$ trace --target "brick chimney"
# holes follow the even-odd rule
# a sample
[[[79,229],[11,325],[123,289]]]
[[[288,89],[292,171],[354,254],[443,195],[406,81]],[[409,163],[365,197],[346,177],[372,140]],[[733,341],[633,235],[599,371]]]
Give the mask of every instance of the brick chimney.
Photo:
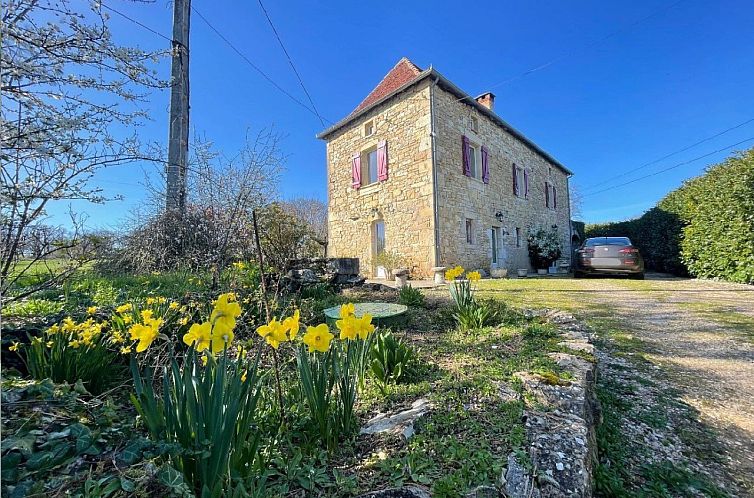
[[[488,108],[489,110],[494,111],[494,103],[495,95],[490,92],[486,92],[476,97],[476,101],[482,105]]]

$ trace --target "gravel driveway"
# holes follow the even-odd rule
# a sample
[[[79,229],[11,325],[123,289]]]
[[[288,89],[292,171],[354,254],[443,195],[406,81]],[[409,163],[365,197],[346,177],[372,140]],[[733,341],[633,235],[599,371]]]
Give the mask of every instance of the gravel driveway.
[[[680,442],[682,452],[690,461],[684,462],[712,476],[715,481],[731,493],[741,496],[754,496],[754,286],[676,278],[664,275],[650,274],[645,282],[614,279],[586,279],[572,282],[585,290],[583,297],[593,304],[599,305],[600,315],[606,313],[643,344],[640,352],[655,368],[642,370],[642,377],[652,381],[657,388],[648,399],[658,403],[657,395],[669,390],[678,399],[696,410],[699,423],[710,428],[716,443],[714,451],[722,456],[717,463],[706,462],[704,457],[697,458]],[[620,369],[611,369],[617,360],[607,356],[606,374],[620,375]]]

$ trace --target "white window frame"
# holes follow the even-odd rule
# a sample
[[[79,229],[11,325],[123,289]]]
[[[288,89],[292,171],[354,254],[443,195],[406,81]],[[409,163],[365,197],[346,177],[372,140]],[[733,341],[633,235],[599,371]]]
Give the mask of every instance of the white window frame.
[[[469,165],[470,174],[469,177],[479,180],[481,179],[481,171],[482,167],[481,162],[481,146],[474,142],[469,141],[470,157],[473,162],[473,168],[471,162]]]
[[[374,119],[369,121],[367,121],[364,125],[364,137],[368,137],[374,135],[375,131]],[[369,132],[368,129],[372,129]]]
[[[364,187],[376,184],[378,183],[378,170],[379,166],[377,162],[377,146],[373,146],[361,152],[361,186]],[[374,177],[374,181],[370,181],[370,172],[369,157],[371,154],[375,154]]]

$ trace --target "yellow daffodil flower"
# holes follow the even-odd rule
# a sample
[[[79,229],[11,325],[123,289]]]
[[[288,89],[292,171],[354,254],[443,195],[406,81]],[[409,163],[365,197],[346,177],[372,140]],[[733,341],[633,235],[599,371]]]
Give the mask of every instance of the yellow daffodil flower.
[[[46,343],[46,347],[48,348],[52,348],[54,344],[54,342],[52,341],[47,341]]]
[[[152,305],[156,303],[156,299],[152,297],[150,297],[146,299],[146,304],[151,306]]]
[[[47,329],[46,333],[49,335],[53,335],[58,333],[59,331],[60,333],[60,327],[57,325],[53,325]]]
[[[67,332],[72,332],[76,329],[76,325],[74,321],[73,321],[71,317],[66,317],[63,321],[62,329]]]
[[[294,340],[298,333],[300,328],[300,310],[296,309],[293,316],[285,318],[282,323],[285,328],[287,329],[288,333],[289,340]]]
[[[480,280],[481,279],[481,275],[478,271],[475,271],[467,273],[467,279],[471,282],[475,282]]]
[[[183,317],[177,321],[181,325],[185,325],[188,323],[189,319],[189,317],[188,316],[184,317]]]
[[[121,314],[132,310],[133,306],[131,303],[125,303],[115,309],[116,313]]]
[[[211,322],[206,322],[201,324],[193,324],[188,331],[183,337],[183,342],[190,346],[194,344],[196,350],[200,352],[206,349],[210,346],[211,332]]]
[[[246,264],[244,262],[238,261],[239,262],[234,262],[233,265],[237,270],[242,270],[246,268]]]
[[[241,379],[242,382],[245,382],[247,379],[247,370],[244,370],[240,379]]]
[[[19,343],[14,341],[9,348],[9,351],[13,351],[14,352],[19,350]]]
[[[349,316],[353,316],[355,312],[355,305],[352,303],[349,303],[341,305],[340,312],[340,318],[343,319],[348,317]]]
[[[69,341],[69,346],[75,349],[79,348],[81,344],[82,343],[78,340],[74,340],[76,339]]]
[[[203,366],[206,366],[208,361],[208,357],[207,355],[203,355],[200,359],[201,362]]]
[[[274,319],[267,324],[258,327],[256,331],[259,335],[265,339],[267,343],[275,349],[277,349],[280,343],[284,342],[288,339],[286,327],[280,322]]]
[[[360,318],[354,318],[354,329],[361,339],[364,340],[375,330],[375,326],[371,323],[372,317],[370,314],[365,314]]]
[[[212,330],[211,339],[211,347],[213,353],[221,352],[234,340],[233,327],[228,327],[226,322],[218,321],[215,324]]]
[[[152,325],[140,324],[133,324],[129,330],[131,340],[138,340],[139,342],[136,348],[136,352],[142,352],[147,349],[158,335],[158,328]]]
[[[353,315],[347,315],[346,317],[336,321],[336,326],[340,332],[340,339],[343,340],[347,339],[350,340],[355,340],[357,335],[357,331],[356,326],[358,319]]]
[[[132,323],[133,321],[133,319],[131,315],[125,315],[124,317],[123,315],[123,320],[124,324],[128,325]]]
[[[180,308],[180,304],[174,301],[169,304],[169,309],[171,310],[175,310]]]
[[[240,305],[235,299],[235,293],[228,293],[219,295],[215,303],[215,305],[210,317],[210,321],[216,326],[218,322],[222,321],[223,323],[224,329],[234,329],[236,324],[236,319],[242,312]]]
[[[167,302],[167,298],[163,296],[161,296],[156,298],[156,302],[159,304],[164,304]]]
[[[329,330],[328,324],[321,324],[315,327],[308,326],[306,332],[303,337],[303,341],[308,347],[310,352],[316,351],[325,352],[329,350],[330,344],[334,336]]]
[[[40,337],[34,337],[31,342],[33,343],[31,344],[41,344],[42,342],[42,338]]]
[[[120,353],[126,355],[124,354],[129,354],[132,352],[132,348],[129,346],[125,347],[123,347],[120,349]]]
[[[148,320],[152,319],[153,315],[154,314],[152,310],[142,310],[140,314],[144,322],[148,321]]]
[[[95,306],[91,306],[87,308],[87,313],[91,315],[96,313],[97,309],[97,307]]]

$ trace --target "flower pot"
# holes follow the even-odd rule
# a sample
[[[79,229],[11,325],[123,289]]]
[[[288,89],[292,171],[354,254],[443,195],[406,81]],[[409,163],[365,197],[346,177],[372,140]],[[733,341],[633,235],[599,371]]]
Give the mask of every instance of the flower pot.
[[[547,269],[538,269],[537,271],[538,275],[547,275],[548,271]]]
[[[526,277],[528,274],[528,269],[517,269],[517,273],[518,277]]]

